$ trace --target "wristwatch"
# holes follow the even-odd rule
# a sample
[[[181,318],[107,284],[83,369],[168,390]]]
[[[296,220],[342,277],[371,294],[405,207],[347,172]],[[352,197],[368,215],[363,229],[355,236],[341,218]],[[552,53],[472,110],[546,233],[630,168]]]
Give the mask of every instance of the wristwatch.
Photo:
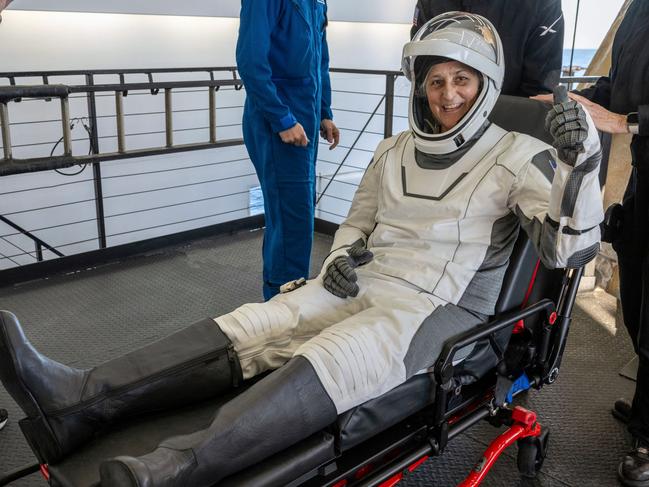
[[[626,122],[629,133],[634,134],[639,134],[639,121],[638,112],[629,112],[626,117]]]

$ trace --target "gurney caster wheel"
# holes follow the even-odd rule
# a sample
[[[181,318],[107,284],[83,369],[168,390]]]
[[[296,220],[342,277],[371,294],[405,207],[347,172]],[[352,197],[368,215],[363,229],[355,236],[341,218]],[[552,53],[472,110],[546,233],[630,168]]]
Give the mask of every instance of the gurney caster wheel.
[[[549,429],[543,428],[541,434],[537,437],[528,437],[518,440],[518,456],[517,461],[518,469],[523,477],[534,478],[542,467],[545,458],[547,453],[549,436]]]

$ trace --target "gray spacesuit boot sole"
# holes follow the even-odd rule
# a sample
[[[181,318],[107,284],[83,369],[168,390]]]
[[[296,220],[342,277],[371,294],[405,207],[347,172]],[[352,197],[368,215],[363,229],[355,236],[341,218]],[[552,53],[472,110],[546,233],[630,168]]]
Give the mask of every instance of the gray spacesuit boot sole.
[[[210,487],[225,477],[248,467],[330,425],[337,417],[336,408],[324,389],[311,364],[304,357],[296,357],[224,405],[218,410],[212,423],[207,429],[188,435],[171,438],[161,443],[155,451],[141,457],[118,457],[103,463],[100,468],[101,487]]]
[[[149,345],[88,370],[71,368],[41,355],[28,341],[16,317],[8,312],[0,310],[0,379],[7,390],[28,417],[19,422],[24,435],[42,463],[55,463],[91,438],[100,430],[115,420],[147,412],[172,408],[214,396],[238,384],[241,379],[241,371],[238,359],[230,341],[213,320],[206,319]]]

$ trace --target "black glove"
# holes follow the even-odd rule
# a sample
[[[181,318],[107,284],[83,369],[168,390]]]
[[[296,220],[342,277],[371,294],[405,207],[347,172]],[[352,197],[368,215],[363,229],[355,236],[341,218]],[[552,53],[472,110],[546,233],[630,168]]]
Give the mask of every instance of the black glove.
[[[374,258],[372,252],[364,248],[358,247],[351,247],[347,249],[348,255],[340,255],[328,264],[323,280],[323,284],[326,289],[333,294],[341,298],[354,297],[358,296],[359,288],[357,284],[357,275],[354,269],[369,262]]]
[[[557,149],[560,159],[565,163],[571,166],[575,165],[578,155],[584,151],[584,143],[588,134],[588,125],[585,112],[579,103],[573,101],[568,98],[565,86],[560,85],[554,88],[554,104],[548,113],[545,123],[545,127],[549,132],[554,140],[552,145]]]

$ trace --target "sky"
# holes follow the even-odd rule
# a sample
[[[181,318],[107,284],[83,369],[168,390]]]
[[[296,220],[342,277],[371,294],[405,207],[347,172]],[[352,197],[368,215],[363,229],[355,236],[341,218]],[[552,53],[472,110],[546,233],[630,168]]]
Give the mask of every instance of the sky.
[[[611,24],[616,17],[625,0],[579,0],[579,14],[575,44],[575,48],[580,49],[593,49],[598,47],[608,31]],[[564,42],[564,47],[569,48],[572,44],[574,24],[576,14],[577,0],[562,0],[562,6],[566,26]]]

